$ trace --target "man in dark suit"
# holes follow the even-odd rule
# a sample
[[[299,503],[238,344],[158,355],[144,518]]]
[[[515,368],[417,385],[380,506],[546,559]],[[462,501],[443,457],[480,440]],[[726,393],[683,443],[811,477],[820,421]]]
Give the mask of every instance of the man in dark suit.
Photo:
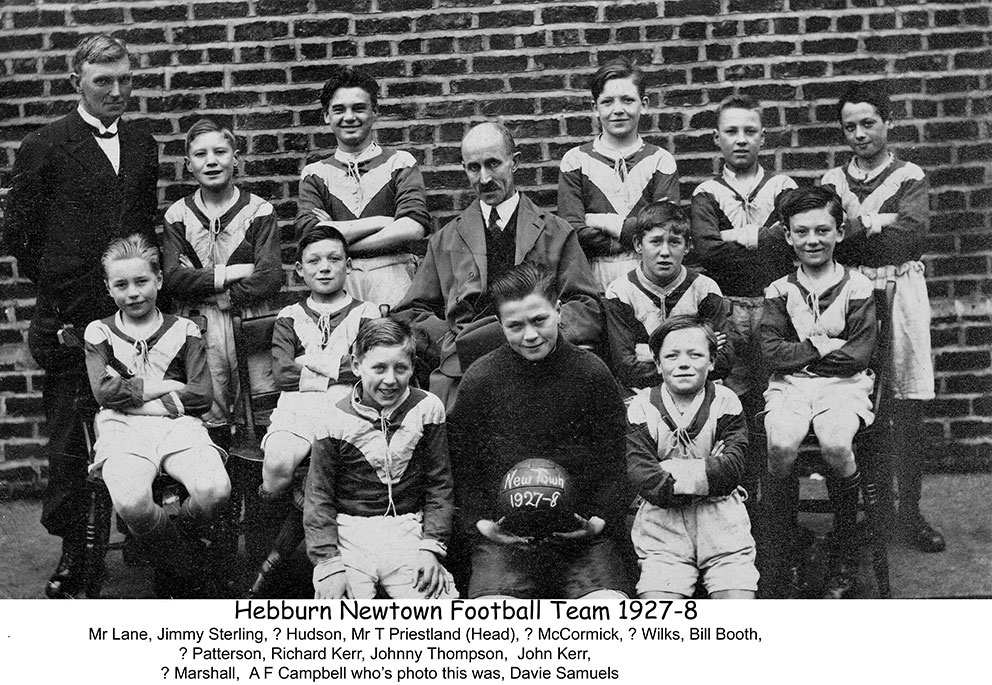
[[[459,380],[472,361],[503,344],[505,339],[486,289],[492,281],[524,261],[543,266],[556,275],[561,293],[561,321],[565,338],[576,345],[596,346],[603,328],[598,288],[573,228],[567,222],[538,207],[515,188],[514,178],[519,156],[510,132],[500,124],[485,123],[472,128],[462,141],[462,162],[470,185],[479,198],[430,239],[426,254],[403,301],[396,308],[397,316],[411,320],[418,337],[418,354],[440,359],[438,368],[430,375],[430,389],[451,408]]]
[[[116,309],[104,286],[100,257],[111,240],[139,231],[153,240],[157,206],[158,149],[153,136],[122,118],[132,90],[132,64],[125,44],[117,38],[100,34],[81,40],[72,58],[70,81],[80,98],[79,106],[66,116],[29,134],[21,144],[13,169],[12,186],[7,198],[5,237],[8,250],[17,258],[19,272],[39,286],[36,309],[29,331],[29,350],[45,372],[43,399],[47,422],[49,477],[41,521],[50,533],[63,538],[62,557],[45,590],[49,597],[69,597],[81,588],[87,505],[85,500],[86,454],[76,407],[78,398],[90,395],[81,345],[82,331],[88,322],[112,314]]]

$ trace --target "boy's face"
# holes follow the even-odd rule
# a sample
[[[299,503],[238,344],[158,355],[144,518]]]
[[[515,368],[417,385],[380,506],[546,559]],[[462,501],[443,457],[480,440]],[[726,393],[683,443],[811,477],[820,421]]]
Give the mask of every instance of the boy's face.
[[[377,345],[368,350],[361,358],[352,360],[353,372],[361,378],[364,401],[378,406],[382,410],[389,410],[396,406],[402,398],[412,377],[414,369],[413,361],[408,347],[403,345],[389,346]]]
[[[358,152],[367,146],[376,118],[376,113],[372,106],[369,93],[362,88],[351,87],[347,88],[338,88],[334,93],[324,114],[324,120],[330,126],[336,138],[338,146],[344,152]]]
[[[228,187],[232,181],[237,163],[237,154],[229,142],[220,132],[211,131],[194,137],[187,152],[186,163],[187,169],[202,188],[213,190],[221,190]]]
[[[641,112],[647,108],[647,98],[640,95],[637,87],[631,77],[606,81],[602,90],[594,105],[594,111],[599,119],[602,131],[616,140],[627,140],[637,133]]]
[[[864,162],[873,163],[877,161],[885,154],[887,147],[887,137],[892,121],[883,121],[874,106],[868,103],[845,103],[841,111],[841,123],[845,138],[857,157]]]
[[[831,264],[836,244],[843,240],[843,228],[838,228],[829,210],[825,207],[797,214],[791,217],[788,230],[785,235],[787,243],[792,246],[802,264],[811,269]]]
[[[499,307],[499,319],[509,346],[518,354],[529,361],[538,361],[545,358],[556,346],[558,338],[561,309],[560,302],[552,303],[544,296],[536,293],[531,293],[522,299],[505,302]]]
[[[122,115],[126,109],[132,88],[132,70],[129,58],[124,57],[114,62],[97,63],[87,62],[82,64],[78,73],[73,73],[70,77],[70,82],[76,92],[80,94],[84,109],[90,114],[98,119],[106,126]]]
[[[296,262],[296,272],[301,277],[317,302],[328,301],[343,290],[346,277],[351,271],[351,263],[345,254],[344,248],[338,240],[327,239],[318,241],[307,246],[301,256],[301,261]]]
[[[763,130],[758,111],[731,107],[720,114],[717,128],[714,133],[714,140],[721,152],[726,164],[736,173],[750,171],[757,163],[759,153],[763,144]]]
[[[639,242],[635,244],[635,249],[641,256],[641,266],[646,276],[657,285],[663,286],[674,280],[680,273],[683,260],[688,250],[688,236],[675,234],[663,226],[656,226],[648,230]]]
[[[709,343],[703,328],[686,328],[670,332],[664,339],[656,360],[656,365],[666,387],[674,395],[691,397],[702,389],[709,374],[714,369],[714,363],[710,356]]]
[[[106,267],[106,286],[116,305],[125,319],[137,323],[145,321],[154,313],[158,293],[163,283],[162,274],[155,274],[147,261],[138,257],[130,259],[119,259],[109,262]]]

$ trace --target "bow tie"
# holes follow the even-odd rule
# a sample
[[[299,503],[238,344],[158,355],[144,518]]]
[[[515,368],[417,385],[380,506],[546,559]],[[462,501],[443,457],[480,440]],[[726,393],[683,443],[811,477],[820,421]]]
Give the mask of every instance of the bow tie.
[[[97,128],[93,126],[88,126],[93,134],[93,135],[99,138],[107,139],[111,139],[117,137],[118,133],[117,131],[108,131],[102,132]]]

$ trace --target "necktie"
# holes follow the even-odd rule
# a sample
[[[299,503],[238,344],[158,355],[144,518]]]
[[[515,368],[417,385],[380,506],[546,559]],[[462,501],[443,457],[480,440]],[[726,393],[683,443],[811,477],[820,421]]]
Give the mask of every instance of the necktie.
[[[495,207],[494,206],[491,210],[487,227],[487,231],[494,235],[499,235],[501,229],[498,222],[500,217]]]
[[[93,126],[89,126],[94,136],[105,139],[111,139],[117,137],[117,131],[109,131],[102,132],[97,128]]]

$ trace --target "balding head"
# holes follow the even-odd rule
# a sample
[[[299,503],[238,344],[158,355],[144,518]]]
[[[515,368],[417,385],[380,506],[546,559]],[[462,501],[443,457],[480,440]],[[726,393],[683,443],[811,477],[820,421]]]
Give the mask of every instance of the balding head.
[[[496,206],[513,195],[515,191],[513,175],[518,165],[514,141],[509,131],[500,124],[487,122],[476,126],[469,130],[462,142],[462,162],[471,186],[481,200],[491,206]]]

